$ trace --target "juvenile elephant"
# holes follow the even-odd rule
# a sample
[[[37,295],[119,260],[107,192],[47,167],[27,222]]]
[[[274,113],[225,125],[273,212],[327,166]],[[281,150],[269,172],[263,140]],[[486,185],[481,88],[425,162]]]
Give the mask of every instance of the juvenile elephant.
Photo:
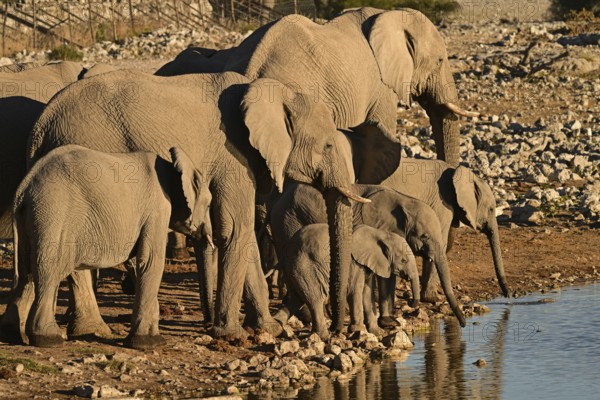
[[[430,118],[438,156],[453,165],[459,163],[459,122],[457,116],[477,115],[466,111],[457,106],[458,98],[443,38],[430,20],[419,11],[408,9],[387,11],[371,8],[358,8],[346,11],[324,24],[317,23],[300,15],[289,15],[257,29],[237,47],[220,51],[213,51],[198,48],[186,50],[173,61],[157,71],[157,75],[172,75],[199,72],[236,71],[251,79],[271,78],[287,84],[292,92],[308,93],[316,101],[324,101],[332,114],[337,128],[348,130],[352,141],[354,173],[359,183],[378,184],[397,168],[400,157],[400,148],[396,126],[397,103],[408,105],[415,99],[425,110]],[[351,221],[350,205],[346,202],[335,205],[337,212],[329,215],[331,240],[331,299],[335,330],[343,327],[346,285],[350,263]]]
[[[175,148],[170,149],[171,163],[151,153],[144,152],[109,154],[72,145],[57,148],[38,161],[28,173],[17,191],[14,208],[14,221],[16,264],[15,271],[19,288],[23,287],[31,274],[35,290],[33,305],[22,302],[30,300],[21,297],[8,307],[6,324],[20,330],[19,309],[24,310],[23,315],[28,315],[25,330],[31,345],[49,347],[63,343],[62,331],[54,319],[59,283],[77,269],[105,268],[117,265],[136,257],[136,296],[130,332],[125,342],[128,346],[140,349],[149,348],[165,343],[159,333],[159,307],[157,298],[165,260],[165,247],[168,227],[196,238],[206,237],[211,240],[212,227],[209,216],[209,207],[212,197],[204,177],[182,150]],[[115,174],[115,167],[128,166],[136,172],[128,176]]]
[[[351,188],[355,194],[371,201],[370,204],[353,203],[354,227],[365,225],[402,236],[408,243],[414,255],[422,257],[436,267],[441,281],[441,285],[449,304],[461,326],[465,326],[465,318],[454,295],[447,260],[440,222],[431,207],[419,200],[380,185],[364,185],[356,184]],[[275,204],[271,212],[270,221],[275,245],[280,262],[286,253],[288,244],[293,236],[306,225],[321,223],[326,221],[324,200],[318,191],[308,185],[290,182],[279,201]]]
[[[509,296],[509,291],[504,270],[496,214],[496,203],[494,195],[490,186],[470,169],[463,166],[453,167],[442,160],[431,160],[403,158],[398,168],[390,177],[383,181],[382,185],[421,200],[428,204],[435,212],[441,224],[446,252],[451,248],[453,236],[451,227],[456,227],[461,222],[480,232],[486,233],[492,252],[494,266],[499,285],[505,298]],[[432,273],[432,265],[426,262],[423,271],[422,300],[435,301],[438,282],[436,273]],[[393,292],[389,291],[389,296],[393,297]]]
[[[348,190],[354,178],[349,155],[343,154],[335,143],[340,136],[325,105],[300,93],[291,94],[286,86],[272,79],[252,80],[233,72],[217,74],[193,74],[174,77],[160,77],[133,71],[115,71],[71,84],[50,102],[34,127],[27,155],[31,164],[54,148],[67,144],[79,144],[89,148],[114,152],[151,151],[167,159],[169,147],[175,146],[184,149],[203,174],[213,195],[211,210],[213,217],[215,243],[218,249],[218,277],[214,324],[214,333],[218,336],[240,337],[246,334],[238,321],[241,298],[244,290],[248,324],[276,332],[281,327],[269,314],[267,285],[260,266],[254,228],[255,202],[258,193],[268,193],[274,184],[281,191],[285,177],[317,185],[335,202],[339,196],[361,200]],[[197,241],[195,247],[202,248]]]
[[[348,298],[351,319],[350,332],[365,330],[364,319],[369,333],[381,334],[373,308],[374,300],[373,284],[375,275],[388,278],[393,274],[410,280],[413,294],[413,306],[419,305],[419,275],[415,258],[406,241],[399,235],[364,225],[360,225],[354,230],[352,238],[352,261],[350,272]],[[328,233],[326,224],[311,224],[300,229],[287,244],[284,256],[284,274],[289,290],[289,300],[281,310],[274,316],[284,324],[290,316],[297,312],[302,304],[306,304],[311,314],[313,332],[325,339],[329,336],[325,322],[323,308],[328,297],[329,259]]]

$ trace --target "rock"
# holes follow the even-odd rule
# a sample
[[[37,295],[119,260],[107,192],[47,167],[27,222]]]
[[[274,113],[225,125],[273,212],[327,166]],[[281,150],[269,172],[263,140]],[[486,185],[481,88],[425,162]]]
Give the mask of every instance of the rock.
[[[521,207],[513,207],[512,212],[512,219],[517,222],[525,222],[536,223],[540,222],[543,218],[543,213],[536,208],[530,205],[526,205]]]
[[[106,385],[102,385],[98,393],[98,397],[103,398],[113,398],[122,396],[127,395],[127,393],[119,391],[119,390],[113,387]]]
[[[485,367],[487,364],[486,360],[482,358],[477,360],[473,363],[473,364],[481,368],[481,367]]]
[[[14,367],[14,371],[15,371],[17,375],[22,373],[24,370],[24,365],[20,363],[17,363]]]
[[[281,357],[282,356],[288,354],[293,354],[297,352],[300,348],[300,343],[296,340],[292,340],[290,341],[285,341],[275,346],[275,354],[276,354]]]
[[[340,346],[333,344],[327,344],[324,349],[324,352],[327,354],[331,354],[336,356],[340,354],[342,352],[342,348]]]
[[[258,354],[251,357],[248,362],[248,365],[252,367],[257,367],[258,365],[265,364],[269,361],[268,357],[262,354]]]
[[[106,362],[107,358],[105,354],[94,354],[90,357],[84,357],[82,360],[83,364],[93,364],[97,363]]]
[[[82,374],[82,372],[78,367],[69,365],[68,365],[61,367],[61,373],[68,375],[78,375]]]
[[[202,334],[194,339],[194,341],[193,341],[195,344],[206,345],[210,344],[213,340],[214,339],[210,336],[205,334]]]
[[[254,337],[255,342],[259,345],[275,344],[276,343],[276,339],[270,333],[266,332],[262,332],[260,333]]]
[[[382,341],[383,345],[389,348],[405,350],[410,349],[414,347],[414,345],[406,333],[402,330],[391,334],[383,338]]]
[[[239,368],[240,364],[240,360],[239,359],[235,359],[225,363],[224,368],[230,371],[233,371]]]
[[[337,355],[336,355],[333,361],[333,367],[337,370],[343,373],[351,370],[353,366],[352,359],[347,354],[341,353]]]
[[[81,385],[73,387],[72,391],[76,396],[86,398],[97,398],[100,389],[98,387],[87,384],[83,384],[85,385]]]
[[[581,122],[577,120],[573,120],[566,125],[566,129],[567,128],[571,130],[579,130],[583,127],[582,126]]]
[[[553,280],[558,280],[560,278],[561,274],[562,273],[557,272],[555,273],[553,273],[548,277]]]

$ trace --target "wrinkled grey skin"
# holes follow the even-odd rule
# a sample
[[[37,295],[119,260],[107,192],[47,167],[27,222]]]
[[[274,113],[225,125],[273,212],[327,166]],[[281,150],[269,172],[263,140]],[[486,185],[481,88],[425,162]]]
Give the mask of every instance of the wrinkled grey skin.
[[[486,235],[491,247],[495,271],[502,294],[506,297],[510,296],[503,265],[498,228],[496,217],[496,202],[490,186],[482,179],[473,173],[471,169],[461,166],[454,168],[444,161],[403,158],[398,169],[381,184],[418,199],[428,204],[435,212],[441,224],[442,232],[445,242],[446,251],[450,250],[453,237],[451,227],[456,227],[461,222]],[[436,273],[432,273],[432,267],[429,263],[425,263],[423,272],[422,301],[435,301],[438,282]],[[387,295],[393,296],[393,292]]]
[[[236,73],[210,74],[196,74],[165,78],[132,71],[118,71],[97,76],[71,85],[49,103],[33,130],[27,154],[31,164],[56,146],[72,143],[112,152],[151,151],[164,157],[171,146],[183,148],[206,178],[213,197],[211,211],[215,225],[213,234],[218,250],[219,273],[213,332],[218,336],[240,337],[246,335],[238,319],[243,288],[247,314],[246,323],[277,333],[281,330],[280,324],[273,320],[268,311],[268,293],[264,276],[261,270],[254,229],[255,200],[258,193],[271,191],[273,180],[278,188],[283,187],[284,177],[315,184],[324,190],[347,192],[353,178],[351,168],[333,144],[339,135],[328,111],[322,103],[309,102],[304,95],[284,96],[285,88],[277,81],[266,79],[252,81]]]
[[[230,70],[244,74],[250,78],[265,77],[276,79],[325,102],[331,110],[337,127],[352,131],[354,173],[359,183],[379,183],[397,168],[400,156],[400,150],[396,130],[397,102],[407,105],[414,99],[422,105],[430,117],[439,158],[455,166],[459,161],[459,124],[456,115],[468,115],[453,104],[457,101],[457,93],[448,61],[444,40],[433,24],[420,12],[408,9],[385,11],[369,7],[346,11],[322,26],[300,15],[290,15],[259,28],[236,48],[218,51],[196,48],[186,50],[173,61],[156,72],[161,75]],[[349,204],[331,195],[328,199],[331,246],[332,277],[330,282],[334,330],[342,330],[344,317],[346,285],[350,260],[351,216]]]
[[[0,144],[0,209],[0,239],[9,239],[13,238],[12,227],[12,203],[17,188],[26,173],[26,147],[27,139],[35,122],[52,96],[69,84],[76,81],[83,74],[87,71],[79,63],[66,61],[42,66],[26,66],[24,70],[7,68],[0,72]]]
[[[399,235],[405,238],[414,254],[428,260],[435,266],[440,277],[441,285],[450,306],[461,325],[465,326],[465,319],[453,292],[448,265],[440,223],[434,211],[424,202],[379,185],[365,185],[355,184],[352,189],[354,193],[366,199],[371,200],[369,204],[353,203],[354,226],[365,225]],[[287,187],[279,201],[275,204],[271,213],[270,220],[275,246],[280,260],[286,251],[286,245],[297,231],[306,225],[326,222],[326,216],[323,198],[318,191],[307,185],[288,182]]]
[[[351,324],[348,332],[362,331],[366,330],[375,334],[382,334],[382,330],[378,327],[373,307],[374,301],[374,275],[386,278],[396,275],[410,280],[413,293],[413,306],[419,305],[419,275],[415,258],[407,243],[401,236],[360,224],[353,232],[352,259],[350,273],[348,299],[350,307]],[[287,303],[274,317],[285,324],[289,316],[295,314],[303,303],[307,305],[311,315],[312,329],[325,340],[329,335],[325,322],[323,309],[329,293],[328,287],[329,273],[329,242],[327,224],[312,224],[304,227],[297,232],[286,245],[284,257],[284,275],[290,291]]]
[[[56,298],[60,282],[77,269],[105,268],[117,265],[136,257],[136,296],[132,318],[131,330],[125,342],[130,347],[141,349],[150,348],[165,343],[159,333],[159,307],[157,298],[165,260],[165,244],[168,227],[198,239],[206,236],[210,239],[212,228],[209,215],[209,208],[212,198],[205,179],[182,150],[174,148],[170,150],[172,163],[146,152],[108,154],[74,145],[66,145],[53,150],[35,164],[18,188],[14,208],[14,221],[17,289],[14,300],[8,307],[2,322],[2,330],[19,334],[26,319],[25,331],[31,345],[49,347],[63,344],[62,332],[55,320]],[[34,282],[35,296],[32,304],[23,291],[30,278]],[[115,176],[115,166],[126,166],[135,172],[127,176]]]

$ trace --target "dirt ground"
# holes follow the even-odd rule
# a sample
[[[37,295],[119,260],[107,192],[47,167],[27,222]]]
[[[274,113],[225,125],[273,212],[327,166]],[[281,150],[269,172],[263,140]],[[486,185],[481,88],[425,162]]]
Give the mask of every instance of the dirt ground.
[[[206,342],[203,335],[208,328],[197,322],[201,319],[198,297],[198,287],[193,264],[167,264],[160,293],[161,315],[161,330],[168,343],[164,348],[146,353],[122,347],[122,342],[128,330],[133,297],[122,294],[120,287],[121,270],[111,269],[104,272],[99,285],[98,301],[103,316],[115,334],[113,338],[70,341],[60,348],[48,349],[0,344],[0,398],[73,398],[75,387],[87,384],[115,388],[123,394],[145,397],[186,397],[222,393],[231,384],[242,390],[259,379],[250,372],[242,378],[223,369],[223,364],[233,359],[242,359],[250,362],[252,356],[260,353],[273,357],[273,352],[250,341],[233,346],[221,341]],[[600,279],[600,231],[587,227],[569,227],[559,221],[551,226],[533,227],[517,226],[501,228],[502,246],[506,271],[511,290],[517,296]],[[460,228],[450,255],[452,278],[458,296],[464,303],[497,297],[500,292],[494,275],[489,248],[486,238],[466,228]],[[0,313],[4,312],[12,278],[11,259],[5,259],[0,270]],[[65,286],[59,296],[58,316],[66,312],[67,294]],[[24,365],[24,371],[17,374],[13,369],[19,363]],[[308,335],[306,327],[298,333],[300,337]],[[398,308],[405,303],[400,300]]]

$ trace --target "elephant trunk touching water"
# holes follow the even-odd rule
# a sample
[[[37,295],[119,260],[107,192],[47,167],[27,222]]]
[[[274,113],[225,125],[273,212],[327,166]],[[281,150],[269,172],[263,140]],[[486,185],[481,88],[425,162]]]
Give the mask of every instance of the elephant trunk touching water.
[[[510,297],[507,280],[505,274],[504,269],[498,229],[496,218],[493,218],[491,224],[487,225],[483,230],[487,237],[491,248],[494,266],[499,285],[505,297]]]

